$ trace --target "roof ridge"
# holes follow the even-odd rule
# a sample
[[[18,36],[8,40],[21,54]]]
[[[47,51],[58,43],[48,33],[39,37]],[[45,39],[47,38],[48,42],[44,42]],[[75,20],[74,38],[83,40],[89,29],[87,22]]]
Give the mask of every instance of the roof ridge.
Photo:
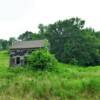
[[[9,48],[12,49],[17,49],[20,48],[18,49],[25,48],[39,48],[44,46],[44,42],[43,41],[45,40],[35,40],[31,41],[19,41],[14,44]]]

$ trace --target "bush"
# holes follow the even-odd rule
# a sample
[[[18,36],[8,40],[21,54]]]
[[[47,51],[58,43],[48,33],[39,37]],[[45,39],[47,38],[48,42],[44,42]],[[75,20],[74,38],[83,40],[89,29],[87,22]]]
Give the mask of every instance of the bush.
[[[41,50],[33,51],[32,54],[28,55],[27,59],[26,57],[27,63],[27,65],[37,70],[45,70],[50,69],[50,70],[54,68],[57,64],[57,60],[55,59],[54,55],[50,54],[48,50],[40,49]]]

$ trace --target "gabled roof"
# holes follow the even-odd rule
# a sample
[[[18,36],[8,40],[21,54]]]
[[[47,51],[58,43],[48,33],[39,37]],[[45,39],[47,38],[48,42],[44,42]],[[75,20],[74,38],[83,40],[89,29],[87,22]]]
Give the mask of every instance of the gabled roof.
[[[32,41],[23,41],[17,42],[10,47],[10,49],[22,49],[35,48],[39,48],[44,47],[44,40],[36,40]]]

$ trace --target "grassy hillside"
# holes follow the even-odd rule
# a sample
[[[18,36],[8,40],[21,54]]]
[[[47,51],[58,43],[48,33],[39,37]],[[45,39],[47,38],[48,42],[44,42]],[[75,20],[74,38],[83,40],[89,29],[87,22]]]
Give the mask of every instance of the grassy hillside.
[[[62,64],[58,64],[57,68],[55,71],[51,72],[45,71],[46,72],[37,71],[37,72],[24,68],[12,68],[12,69],[8,67],[9,63],[9,57],[7,52],[5,51],[1,52],[0,53],[0,100],[100,100],[100,66],[84,68],[82,67],[68,65]]]

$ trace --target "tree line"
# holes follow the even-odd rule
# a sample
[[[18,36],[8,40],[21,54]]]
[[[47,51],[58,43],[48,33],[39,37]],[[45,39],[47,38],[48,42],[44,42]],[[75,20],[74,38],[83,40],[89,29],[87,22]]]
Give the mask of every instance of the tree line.
[[[43,39],[48,39],[48,40],[50,44],[50,52],[53,53],[58,60],[60,62],[72,64],[82,65],[85,66],[96,65],[100,65],[100,32],[95,30],[91,28],[84,28],[85,24],[85,21],[79,18],[69,18],[71,19],[61,20],[60,20],[52,24],[46,25],[40,24],[38,28],[39,29],[38,33],[35,33],[27,31],[26,32],[19,35],[18,39],[16,39],[13,37],[9,39],[9,41],[1,39],[0,42],[0,50],[8,49],[10,45],[11,45],[15,42],[19,40],[24,41],[32,40]]]

